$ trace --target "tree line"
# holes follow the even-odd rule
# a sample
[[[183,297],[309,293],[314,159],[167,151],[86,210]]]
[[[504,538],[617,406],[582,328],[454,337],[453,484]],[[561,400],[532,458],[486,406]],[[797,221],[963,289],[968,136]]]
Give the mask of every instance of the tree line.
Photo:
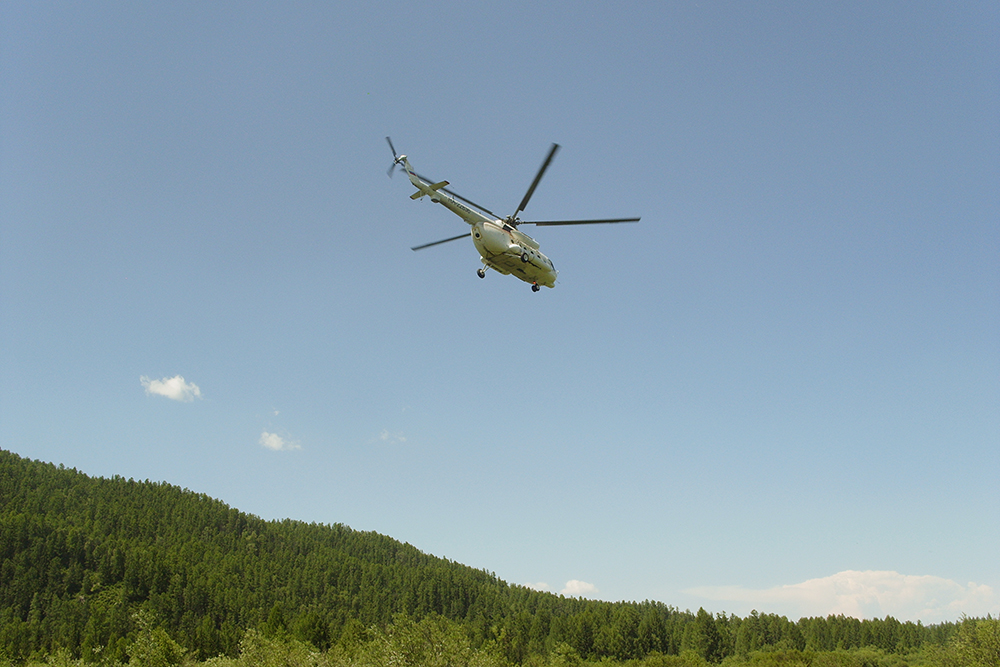
[[[207,496],[164,483],[120,478],[93,478],[75,470],[30,460],[0,449],[0,658],[20,663],[46,654],[89,663],[125,664],[138,652],[138,638],[157,636],[160,646],[177,645],[187,660],[236,659],[244,653],[249,636],[261,641],[297,642],[329,657],[392,635],[393,628],[438,622],[461,634],[470,649],[516,665],[554,659],[635,661],[686,656],[715,664],[768,651],[829,652],[869,649],[896,656],[950,644],[963,626],[958,622],[927,626],[891,619],[861,620],[839,616],[791,621],[783,616],[754,612],[746,617],[686,611],[658,602],[608,602],[570,598],[502,582],[495,574],[433,556],[385,536],[344,526],[261,520]]]

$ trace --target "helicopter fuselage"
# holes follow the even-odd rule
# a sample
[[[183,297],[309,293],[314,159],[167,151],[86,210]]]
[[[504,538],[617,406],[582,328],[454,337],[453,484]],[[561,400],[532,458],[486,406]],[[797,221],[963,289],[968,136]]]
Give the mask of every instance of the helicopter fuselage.
[[[473,225],[472,234],[474,244],[480,254],[484,264],[504,275],[513,275],[528,283],[554,287],[557,276],[557,272],[551,260],[541,252],[535,240],[501,221],[485,221]]]

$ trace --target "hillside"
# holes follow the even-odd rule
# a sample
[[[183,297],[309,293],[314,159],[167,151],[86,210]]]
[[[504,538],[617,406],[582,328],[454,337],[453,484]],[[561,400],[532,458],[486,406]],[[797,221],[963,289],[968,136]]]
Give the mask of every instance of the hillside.
[[[928,643],[943,643],[955,629],[955,623],[929,627],[890,619],[867,621],[838,617],[792,621],[782,617],[756,613],[744,619],[733,616],[683,612],[658,602],[614,603],[567,598],[507,584],[490,573],[432,556],[388,537],[343,526],[264,521],[204,495],[162,483],[119,478],[102,479],[0,450],[0,649],[14,660],[64,649],[83,659],[125,660],[140,618],[149,618],[198,658],[237,654],[246,630],[254,628],[268,636],[292,636],[321,650],[352,642],[369,628],[387,627],[399,613],[416,620],[440,616],[462,625],[473,646],[500,645],[507,659],[518,663],[533,655],[547,655],[557,646],[569,647],[582,657],[624,660],[659,653],[671,656],[690,649],[710,661],[767,647],[819,650],[873,646],[889,652],[904,652]]]

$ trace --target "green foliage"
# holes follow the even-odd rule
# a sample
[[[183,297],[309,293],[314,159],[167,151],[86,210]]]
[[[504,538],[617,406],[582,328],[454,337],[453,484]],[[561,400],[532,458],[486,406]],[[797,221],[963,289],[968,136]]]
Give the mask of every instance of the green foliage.
[[[575,649],[564,642],[559,642],[554,648],[551,656],[550,663],[555,666],[567,666],[580,665],[582,661],[581,657]]]
[[[376,633],[370,641],[360,647],[351,657],[351,664],[363,667],[389,665],[404,667],[502,667],[506,661],[491,647],[474,649],[467,635],[461,626],[440,616],[433,616],[417,621],[399,615],[385,633]]]
[[[663,655],[654,653],[638,663],[638,667],[709,667],[709,663],[701,656],[696,652],[692,650],[686,650],[677,655]]]
[[[1000,620],[989,618],[981,620],[964,619],[953,641],[953,648],[958,664],[970,667],[1000,667]]]
[[[265,522],[202,495],[164,484],[121,479],[92,479],[75,471],[30,461],[0,450],[0,646],[15,660],[64,647],[90,661],[110,660],[125,662],[137,628],[134,615],[140,607],[148,610],[171,638],[203,658],[237,654],[246,628],[260,627],[266,635],[288,634],[323,649],[336,644],[342,631],[354,624],[386,626],[396,612],[420,617],[437,613],[458,620],[477,618],[485,630],[501,617],[510,589],[493,575],[427,555],[387,537],[354,531],[342,525],[325,526],[291,521]]]
[[[134,615],[138,628],[135,638],[128,647],[129,665],[135,665],[139,667],[170,667],[181,663],[186,651],[161,628],[156,626],[148,610],[142,609]]]
[[[682,648],[693,651],[706,661],[712,663],[717,663],[721,662],[726,653],[721,632],[715,618],[702,608],[700,608],[693,623],[688,625],[685,632]]]
[[[252,629],[247,631],[240,644],[240,660],[238,664],[251,665],[262,667],[311,667],[328,664],[322,655],[313,647],[300,641],[284,637],[269,638]]]
[[[157,667],[203,662],[218,667],[273,665],[588,665],[611,660],[637,667],[769,664],[864,667],[931,664],[997,667],[997,622],[991,619],[925,627],[892,619],[860,620],[838,616],[798,620],[754,612],[746,618],[680,610],[658,602],[603,602],[558,596],[504,583],[493,574],[431,556],[385,536],[355,531],[345,526],[263,521],[201,494],[160,483],[91,478],[76,471],[30,461],[0,449],[0,667],[29,664],[146,665]]]

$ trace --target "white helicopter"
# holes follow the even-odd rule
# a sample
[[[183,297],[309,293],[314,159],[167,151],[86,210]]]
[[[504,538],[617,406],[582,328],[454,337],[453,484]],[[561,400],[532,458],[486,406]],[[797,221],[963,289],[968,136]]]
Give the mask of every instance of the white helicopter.
[[[402,166],[417,191],[410,198],[416,200],[428,196],[432,202],[440,204],[460,217],[471,226],[471,236],[484,266],[476,271],[479,277],[484,279],[486,270],[491,268],[504,275],[513,275],[531,285],[532,291],[537,292],[542,284],[553,289],[558,273],[551,260],[540,251],[538,242],[516,228],[523,224],[547,226],[638,222],[640,218],[551,221],[522,221],[517,216],[523,211],[542,177],[559,148],[558,144],[553,144],[535,178],[514,214],[504,218],[446,188],[448,181],[435,182],[416,173],[405,155],[397,155],[390,138],[385,137],[395,158],[387,173],[391,178],[398,164]],[[468,234],[461,235],[413,247],[414,251],[463,238]]]

